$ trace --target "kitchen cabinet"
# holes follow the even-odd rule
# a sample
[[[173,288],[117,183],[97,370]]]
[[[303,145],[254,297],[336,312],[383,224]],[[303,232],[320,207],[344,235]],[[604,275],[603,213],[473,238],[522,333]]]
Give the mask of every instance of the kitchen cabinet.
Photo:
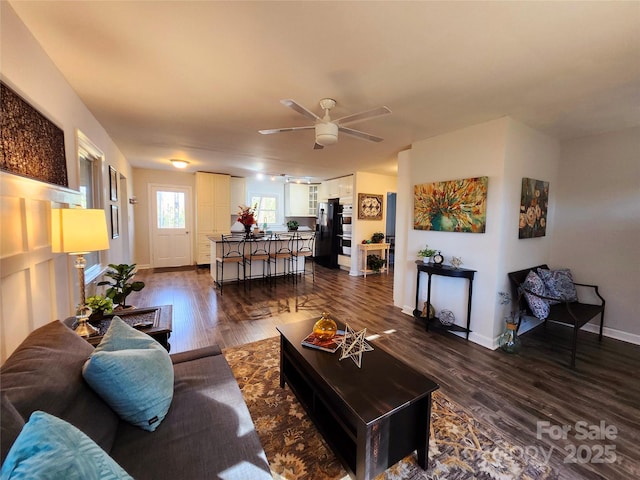
[[[353,204],[353,174],[348,176],[342,177],[339,178],[338,189],[338,195],[340,199],[341,204]]]
[[[318,185],[290,183],[285,185],[285,216],[290,217],[315,217],[316,213],[318,198]]]
[[[326,186],[328,198],[337,198],[339,197],[340,187],[339,188],[340,183],[340,179],[338,178],[336,179],[329,180],[326,182]]]
[[[210,243],[208,237],[215,234],[228,233],[230,226],[230,176],[203,172],[196,172],[196,264],[211,264]]]
[[[239,210],[239,205],[247,205],[246,186],[246,179],[241,177],[230,177],[230,194],[231,198],[230,203],[230,215],[237,215]]]

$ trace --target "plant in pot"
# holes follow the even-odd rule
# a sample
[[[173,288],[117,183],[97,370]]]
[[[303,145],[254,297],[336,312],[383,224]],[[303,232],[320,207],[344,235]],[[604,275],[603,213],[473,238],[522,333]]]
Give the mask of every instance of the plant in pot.
[[[423,257],[423,261],[424,263],[428,263],[430,258],[437,253],[435,249],[430,249],[426,244],[424,249],[418,250],[417,255],[419,257]]]
[[[289,220],[287,223],[288,230],[291,231],[297,231],[299,226],[299,225],[298,221],[294,220]]]
[[[373,254],[369,254],[368,256],[367,254],[367,265],[369,269],[374,271],[375,272],[379,272],[382,267],[384,266],[385,262],[385,260],[378,255]]]
[[[89,322],[93,324],[98,323],[102,320],[104,316],[113,313],[113,302],[111,298],[100,295],[94,295],[86,298],[86,305],[92,309],[92,313],[89,317]]]
[[[109,285],[105,295],[118,305],[116,309],[120,310],[134,307],[126,304],[126,298],[133,292],[137,292],[143,289],[145,285],[142,281],[129,282],[135,275],[136,264],[109,264],[110,269],[104,274],[112,280],[100,281],[97,286]]]
[[[384,233],[380,232],[375,232],[372,236],[372,243],[382,243],[384,239]]]

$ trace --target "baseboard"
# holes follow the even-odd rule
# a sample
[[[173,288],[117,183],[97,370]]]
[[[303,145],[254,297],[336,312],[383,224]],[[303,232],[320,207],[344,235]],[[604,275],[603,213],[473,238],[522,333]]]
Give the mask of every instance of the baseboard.
[[[138,264],[137,267],[137,269],[141,270],[148,269],[154,268],[149,264]]]
[[[630,333],[614,329],[607,327],[603,327],[603,336],[604,336],[636,345],[640,345],[640,335]],[[588,323],[582,327],[582,331],[583,330],[594,333],[599,333],[599,325],[590,323]]]

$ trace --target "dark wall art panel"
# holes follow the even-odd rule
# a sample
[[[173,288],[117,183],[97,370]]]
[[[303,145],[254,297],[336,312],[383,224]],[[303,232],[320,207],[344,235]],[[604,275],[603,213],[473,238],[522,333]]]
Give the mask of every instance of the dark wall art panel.
[[[0,81],[1,113],[0,144],[0,169],[15,174],[61,186],[68,187],[68,181],[63,130],[58,127],[30,105],[16,93]]]

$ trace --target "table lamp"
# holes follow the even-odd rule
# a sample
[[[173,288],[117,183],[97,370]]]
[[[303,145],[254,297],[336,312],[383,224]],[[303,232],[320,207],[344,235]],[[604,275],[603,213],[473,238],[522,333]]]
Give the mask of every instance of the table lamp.
[[[80,288],[80,302],[77,314],[78,322],[75,330],[78,335],[87,337],[99,332],[88,323],[88,317],[91,313],[91,309],[86,304],[84,271],[86,264],[85,254],[90,252],[109,249],[105,211],[100,209],[67,208],[69,209],[52,209],[52,253],[66,253],[77,256],[74,265],[78,272],[78,280]]]

